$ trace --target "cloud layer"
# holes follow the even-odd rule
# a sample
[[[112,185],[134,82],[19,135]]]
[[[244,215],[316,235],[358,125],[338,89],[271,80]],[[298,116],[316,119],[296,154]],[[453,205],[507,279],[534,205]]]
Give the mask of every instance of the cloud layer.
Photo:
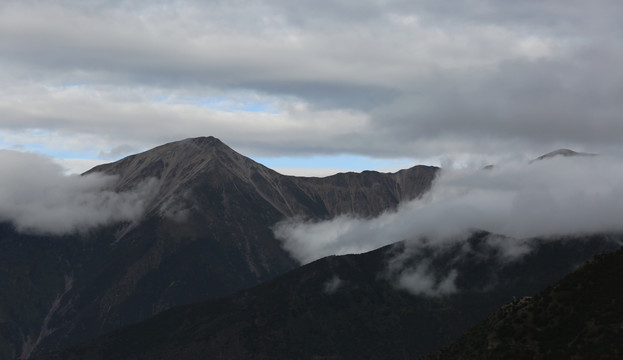
[[[489,169],[471,168],[460,170],[444,170],[436,180],[432,189],[421,198],[402,204],[398,209],[370,219],[346,215],[325,221],[290,219],[277,224],[274,229],[276,237],[283,241],[284,248],[303,264],[328,255],[366,252],[388,244],[406,240],[405,250],[392,258],[388,266],[387,274],[397,286],[418,294],[433,296],[447,295],[456,291],[457,270],[450,265],[474,256],[486,257],[491,261],[504,264],[530,253],[536,246],[534,237],[553,237],[623,232],[623,168],[620,159],[602,156],[592,157],[558,157],[527,163],[502,164]],[[491,232],[479,249],[474,249],[467,240],[477,231]],[[450,267],[443,273],[430,263],[448,253],[453,254],[443,264]]]
[[[346,215],[322,222],[289,219],[275,226],[275,234],[284,241],[284,247],[303,263],[329,255],[364,252],[401,240],[418,241],[423,238],[440,243],[464,237],[466,233],[475,230],[483,230],[520,239],[535,237],[622,231],[623,227],[619,217],[623,212],[623,167],[619,160],[602,156],[565,158],[559,157],[528,163],[502,164],[491,169],[473,168],[458,170],[444,170],[433,186],[432,190],[419,199],[402,204],[396,211],[389,211],[375,218],[367,219]]]
[[[498,1],[479,0],[446,5],[431,1],[299,1],[295,6],[289,1],[95,1],[23,1],[0,4],[0,63],[3,68],[0,107],[0,146],[35,145],[65,153],[113,158],[181,138],[211,134],[251,156],[356,154],[379,157],[409,157],[440,162],[440,156],[495,161],[523,154],[537,155],[559,146],[594,152],[623,153],[619,140],[623,134],[621,96],[623,89],[623,27],[617,16],[623,5],[613,0],[590,3],[583,1],[502,3]]]
[[[75,175],[69,176],[63,175],[63,169],[49,158],[33,154],[4,150],[0,151],[0,221],[13,222],[18,231],[29,233],[46,234],[62,234],[86,230],[92,227],[119,221],[131,221],[139,218],[144,210],[144,206],[156,184],[152,182],[146,182],[133,191],[118,193],[110,190],[116,178],[97,174],[82,176]]]

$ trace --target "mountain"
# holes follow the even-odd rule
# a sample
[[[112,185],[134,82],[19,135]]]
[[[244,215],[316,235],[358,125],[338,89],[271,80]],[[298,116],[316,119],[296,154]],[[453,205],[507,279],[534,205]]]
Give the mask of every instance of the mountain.
[[[614,250],[622,237],[595,236],[579,238],[535,239],[536,249],[519,260],[500,263],[496,248],[491,246],[491,233],[475,232],[458,244],[435,253],[422,252],[411,257],[412,266],[430,261],[436,271],[442,272],[469,247],[468,255],[452,265],[457,272],[455,293],[442,296],[413,295],[397,287],[395,278],[388,274],[388,264],[405,252],[406,243],[398,243],[365,254],[327,257],[299,268],[264,284],[222,299],[203,302],[169,310],[143,322],[120,329],[71,348],[36,358],[43,360],[70,359],[219,359],[414,359],[449,343],[491,311],[514,298],[532,294],[557,281],[591,254]]]
[[[413,199],[428,189],[438,168],[427,166],[417,166],[391,174],[368,171],[360,173],[343,173],[323,178],[284,176],[236,152],[215,137],[201,137],[162,145],[144,153],[131,156],[114,163],[95,167],[85,174],[97,172],[119,176],[116,189],[120,191],[133,188],[146,179],[154,178],[159,180],[159,188],[149,202],[148,211],[157,211],[176,214],[191,207],[208,207],[200,200],[207,200],[210,205],[217,201],[222,201],[225,211],[239,211],[227,207],[241,200],[234,198],[230,199],[231,193],[253,194],[251,201],[264,203],[282,216],[302,215],[324,218],[346,213],[371,216],[396,206],[400,201]],[[211,189],[202,199],[193,199],[187,193],[200,189]],[[249,205],[244,200],[242,205]]]
[[[596,154],[588,153],[578,152],[568,149],[560,149],[553,151],[538,157],[532,161],[542,160],[558,156],[568,157],[583,156],[596,156]]]
[[[131,191],[142,184],[148,184],[151,190],[143,199],[145,210],[141,218],[61,236],[20,234],[10,223],[0,223],[0,359],[27,358],[31,355],[56,350],[122,326],[142,320],[169,308],[202,300],[218,298],[261,283],[299,266],[281,246],[271,229],[274,224],[290,216],[324,219],[344,213],[372,216],[394,207],[401,201],[418,197],[430,187],[438,169],[434,167],[418,166],[395,173],[364,172],[339,174],[323,178],[306,178],[281,175],[239,154],[214,137],[202,137],[170,143],[93,169],[84,174],[101,173],[116,176],[115,191]]]
[[[623,283],[620,278],[623,273],[623,248],[614,253],[596,256],[559,282],[534,296],[522,298],[502,307],[463,335],[458,341],[439,351],[426,357],[425,360],[457,359],[623,359]]]

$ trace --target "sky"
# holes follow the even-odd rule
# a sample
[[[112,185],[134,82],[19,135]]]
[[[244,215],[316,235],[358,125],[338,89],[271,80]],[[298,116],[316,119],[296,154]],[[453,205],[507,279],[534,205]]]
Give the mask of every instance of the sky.
[[[558,148],[623,156],[623,101],[623,24],[620,20],[623,4],[618,0],[518,1],[469,0],[452,2],[391,0],[275,1],[247,0],[222,1],[98,0],[70,1],[0,0],[0,149],[44,153],[72,172],[84,171],[96,163],[108,162],[164,143],[199,136],[215,136],[245,156],[287,173],[311,175],[347,170],[392,171],[418,164],[446,165],[457,167],[526,160]]]

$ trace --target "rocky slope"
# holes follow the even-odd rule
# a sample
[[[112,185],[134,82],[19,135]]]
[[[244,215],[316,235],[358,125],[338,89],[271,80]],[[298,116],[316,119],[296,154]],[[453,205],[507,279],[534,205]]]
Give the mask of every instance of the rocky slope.
[[[437,254],[429,254],[424,258],[413,257],[413,266],[428,260],[440,272],[470,244],[474,251],[461,262],[455,263],[457,292],[446,296],[438,297],[411,294],[397,288],[392,276],[386,276],[388,262],[403,252],[403,243],[389,246],[366,254],[328,257],[304,266],[265,284],[220,300],[204,302],[170,310],[144,322],[121,329],[66,350],[43,356],[37,359],[203,359],[208,358],[243,359],[415,359],[450,342],[492,310],[514,298],[532,294],[560,279],[572,268],[592,253],[614,249],[615,245],[610,239],[599,236],[579,239],[560,239],[556,241],[540,241],[537,249],[519,261],[499,264],[494,248],[486,244],[490,234],[479,232],[473,234],[463,243]]]
[[[438,168],[419,166],[392,174],[372,172],[338,174],[324,178],[301,178],[281,175],[237,153],[216,138],[204,137],[175,142],[93,169],[87,173],[99,172],[117,176],[116,191],[129,191],[147,181],[153,189],[145,200],[145,215],[135,221],[115,224],[65,236],[29,236],[16,232],[10,224],[4,223],[0,235],[1,255],[5,261],[0,265],[0,358],[26,358],[31,354],[54,350],[153,315],[171,307],[223,296],[263,282],[297,267],[297,263],[282,249],[270,227],[287,216],[326,218],[348,212],[370,217],[396,205],[402,200],[415,198],[428,190]]]
[[[597,256],[555,285],[548,288],[535,296],[523,298],[504,306],[464,334],[458,341],[439,351],[424,358],[427,360],[450,359],[616,359],[623,358],[623,283],[620,278],[623,273],[623,248],[615,253]]]
[[[227,196],[233,186],[240,192],[247,193],[266,203],[283,216],[301,215],[319,217],[330,217],[343,213],[352,213],[366,216],[375,215],[397,205],[400,201],[413,199],[428,189],[436,173],[437,167],[418,166],[395,173],[381,173],[370,171],[359,173],[342,173],[322,178],[284,176],[236,152],[214,137],[203,137],[162,145],[147,152],[131,156],[114,163],[96,167],[86,173],[100,172],[119,176],[117,191],[129,190],[145,179],[157,178],[159,186],[148,206],[148,211],[157,210],[164,213],[188,210],[183,207],[206,207],[201,203],[193,200],[191,194],[196,188],[208,188],[220,192],[214,196]],[[229,203],[228,198],[219,199],[226,207]]]

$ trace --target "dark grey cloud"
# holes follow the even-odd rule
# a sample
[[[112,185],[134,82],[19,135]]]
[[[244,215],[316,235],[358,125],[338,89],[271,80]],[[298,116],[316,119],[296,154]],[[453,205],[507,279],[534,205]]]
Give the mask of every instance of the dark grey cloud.
[[[0,92],[0,131],[24,132],[39,128],[87,144],[87,138],[100,137],[94,153],[113,153],[113,149],[143,149],[170,140],[207,134],[218,136],[252,155],[283,154],[357,154],[375,156],[449,157],[458,156],[499,160],[501,154],[540,153],[561,146],[596,152],[623,152],[616,140],[623,134],[619,119],[623,77],[619,65],[623,59],[622,25],[618,18],[622,5],[615,1],[524,2],[508,3],[480,0],[446,3],[435,1],[180,1],[86,1],[78,3],[58,0],[48,2],[26,1],[2,3],[0,15],[0,63],[6,71],[0,78],[6,86]],[[216,111],[209,103],[216,99],[237,97],[269,106],[270,112],[254,109],[255,121],[242,111]],[[341,123],[350,124],[353,116],[359,119],[349,132]],[[340,120],[346,113],[351,119]]]

